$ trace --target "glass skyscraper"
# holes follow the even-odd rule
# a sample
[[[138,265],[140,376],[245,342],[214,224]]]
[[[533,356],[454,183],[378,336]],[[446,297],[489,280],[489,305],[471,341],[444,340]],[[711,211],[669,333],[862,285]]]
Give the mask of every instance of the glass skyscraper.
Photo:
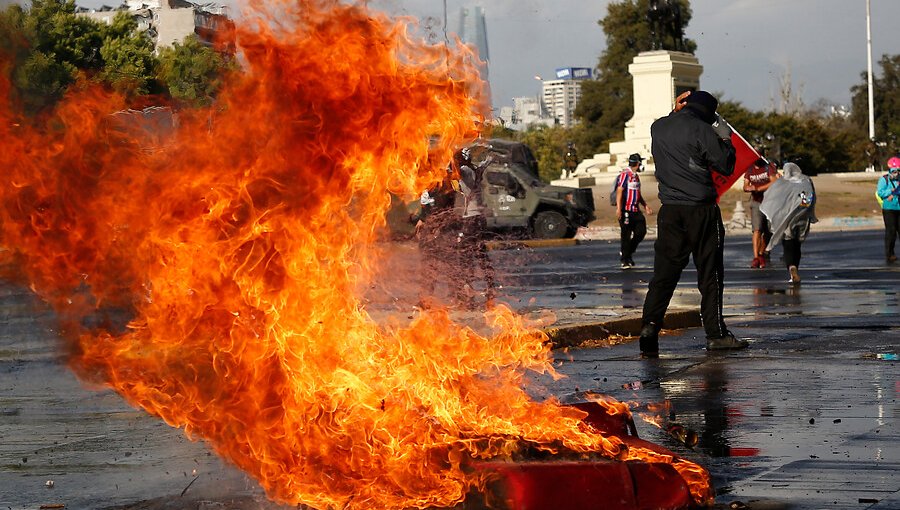
[[[471,8],[465,7],[461,8],[460,13],[460,21],[458,35],[462,42],[475,47],[481,60],[485,64],[482,78],[488,81],[488,65],[490,60],[485,19],[485,11],[483,7],[476,7]]]

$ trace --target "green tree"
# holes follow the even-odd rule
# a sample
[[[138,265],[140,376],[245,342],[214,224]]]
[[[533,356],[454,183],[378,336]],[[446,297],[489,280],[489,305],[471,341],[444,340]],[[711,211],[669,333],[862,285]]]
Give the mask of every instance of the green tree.
[[[826,162],[826,167],[822,172],[844,172],[850,170],[860,170],[866,167],[864,155],[864,148],[866,144],[866,138],[862,130],[849,119],[840,115],[828,115],[820,120],[822,128],[829,135],[827,144],[822,149]]]
[[[827,115],[810,110],[790,113],[766,113],[748,110],[736,101],[723,100],[720,104],[718,111],[731,125],[736,127],[744,138],[768,159],[780,162],[792,161],[811,174],[845,171],[857,167],[853,155],[858,151],[859,131],[848,120],[836,115]]]
[[[147,34],[138,30],[138,26],[133,17],[124,12],[119,12],[108,28],[100,52],[104,65],[99,77],[117,91],[127,96],[138,96],[148,94],[151,90],[154,80],[157,61],[154,55],[154,46]]]
[[[623,0],[609,3],[607,16],[598,22],[606,35],[606,48],[600,57],[597,68],[598,79],[582,83],[582,97],[575,113],[585,126],[580,143],[591,153],[607,150],[609,141],[621,138],[625,123],[633,114],[633,86],[628,67],[638,53],[652,49],[651,31],[647,16],[649,0]],[[692,15],[688,0],[678,0],[681,10],[683,50],[692,53],[696,50],[696,43],[684,37],[684,29],[688,24]],[[663,41],[663,49],[675,50],[674,40],[668,38]]]
[[[203,45],[195,36],[162,51],[159,60],[154,55],[153,44],[147,34],[139,29],[136,21],[126,12],[118,13],[110,25],[101,24],[87,17],[76,15],[74,0],[34,0],[28,9],[13,4],[0,12],[0,49],[9,65],[15,94],[27,113],[34,114],[54,105],[79,76],[103,83],[132,99],[151,93],[167,92],[176,100],[192,106],[209,104],[221,86],[224,73],[235,68],[233,60]],[[163,83],[167,89],[158,89]]]
[[[11,67],[9,71],[19,100],[27,112],[36,112],[59,99],[69,84],[74,81],[77,64],[84,63],[85,42],[91,38],[86,36],[85,30],[89,25],[74,22],[74,3],[69,4],[44,0],[36,0],[28,10],[14,4],[0,12],[0,47]],[[76,50],[63,49],[67,43],[77,46]],[[66,38],[69,43],[57,41],[60,37]],[[71,16],[67,16],[66,8],[72,8]]]
[[[32,51],[18,67],[13,71],[13,82],[18,92],[24,111],[28,113],[35,113],[53,104],[60,99],[68,86],[73,80],[74,68],[66,63],[58,61],[52,56],[40,51]]]
[[[136,22],[126,13],[120,13],[109,26],[75,14],[75,5],[73,0],[34,0],[30,8],[25,10],[18,6],[11,6],[0,13],[0,42],[11,63],[11,76],[20,102],[27,113],[37,113],[55,104],[79,75],[105,82],[117,90],[131,96],[146,94],[153,80],[155,63],[152,43],[146,35],[138,31]]]
[[[518,140],[518,132],[502,125],[489,125],[484,134],[485,138],[494,138],[510,140]]]
[[[166,85],[171,96],[178,101],[194,106],[209,105],[223,84],[224,75],[235,68],[233,61],[201,43],[197,36],[187,36],[182,44],[176,43],[171,47],[162,49],[159,54],[160,68],[158,76],[161,82]]]
[[[75,0],[33,0],[25,25],[32,36],[32,43],[35,50],[42,52],[64,64],[70,69],[99,70],[103,65],[99,50],[103,43],[104,29],[101,24],[89,18],[75,15]]]
[[[879,62],[881,70],[880,76],[873,77],[873,96],[876,139],[886,144],[880,153],[876,155],[876,159],[881,160],[887,155],[891,155],[900,151],[900,54],[895,55],[883,55]],[[852,101],[851,120],[863,131],[868,138],[868,89],[866,73],[861,73],[861,83],[851,87]]]
[[[4,55],[10,59],[9,63],[16,64],[21,63],[27,56],[30,50],[30,38],[25,28],[27,13],[21,6],[14,4],[0,11],[0,48],[2,48]]]
[[[538,162],[540,179],[545,182],[549,182],[560,177],[564,164],[564,157],[568,141],[576,140],[578,127],[570,129],[557,126],[550,127],[546,126],[534,126],[519,135],[518,139],[530,147]]]

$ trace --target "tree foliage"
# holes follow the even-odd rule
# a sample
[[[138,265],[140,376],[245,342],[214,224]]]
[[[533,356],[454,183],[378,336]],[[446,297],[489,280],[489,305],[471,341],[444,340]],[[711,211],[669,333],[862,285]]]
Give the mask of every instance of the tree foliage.
[[[101,51],[107,38],[108,27],[89,18],[75,15],[75,0],[34,0],[27,11],[16,5],[10,6],[0,13],[0,40],[4,41],[5,58],[10,59],[12,79],[18,98],[26,112],[36,113],[56,103],[80,74],[90,79],[96,78],[105,66],[104,58]]]
[[[162,62],[154,54],[154,44],[147,33],[139,29],[136,20],[126,12],[121,12],[107,25],[75,13],[75,0],[33,0],[29,9],[13,4],[0,12],[0,61],[7,65],[12,80],[14,100],[21,104],[25,113],[36,114],[53,106],[76,80],[81,79],[102,83],[130,99],[138,100],[149,94],[167,94],[179,101],[191,105],[209,104],[220,86],[222,73],[233,66],[231,60],[202,45],[194,36],[187,38],[184,43],[162,52]]]
[[[833,111],[825,103],[817,109],[807,108],[768,112],[751,112],[737,103],[723,100],[718,111],[733,125],[737,127],[746,139],[769,157],[778,161],[794,161],[809,174],[861,170],[873,163],[878,167],[899,150],[898,139],[900,132],[900,55],[884,55],[880,61],[881,73],[874,81],[875,123],[879,146],[875,147],[868,141],[868,93],[865,73],[862,74],[862,83],[852,87],[852,109],[849,117]]]
[[[874,159],[879,162],[887,156],[900,152],[900,54],[892,55],[885,54],[879,61],[880,73],[873,77],[873,92],[874,114],[876,140],[884,143],[877,154],[873,154]],[[851,87],[852,101],[851,119],[854,125],[858,126],[868,138],[868,86],[866,73],[861,73],[861,83]]]
[[[145,34],[138,31],[135,19],[125,13],[118,13],[107,31],[100,53],[104,63],[100,76],[102,80],[108,83],[117,91],[127,96],[140,96],[150,93],[155,81],[154,75],[157,64],[152,41]]]
[[[104,26],[90,18],[75,15],[75,0],[34,0],[25,22],[34,49],[49,55],[72,70],[77,69],[88,71],[101,68],[103,63],[99,50],[102,45],[104,37]]]
[[[582,96],[576,112],[584,127],[581,144],[592,152],[599,152],[608,148],[609,141],[621,138],[625,123],[633,114],[633,82],[627,68],[638,53],[651,50],[653,46],[649,21],[647,17],[649,0],[621,0],[609,4],[607,14],[599,23],[606,36],[606,48],[600,57],[597,69],[598,79],[582,83]],[[696,50],[696,43],[684,37],[684,29],[688,24],[692,15],[688,0],[678,0],[681,8],[683,50],[692,53]],[[662,41],[663,49],[675,50],[674,40],[667,38]]]
[[[859,129],[844,117],[826,112],[810,110],[794,113],[787,113],[750,111],[737,102],[724,100],[720,104],[718,112],[740,131],[741,135],[764,156],[779,163],[794,162],[811,175],[830,172],[840,172],[855,168],[860,170],[863,166],[860,157],[862,148]]]
[[[159,78],[167,87],[172,97],[178,101],[191,105],[198,106],[210,104],[221,86],[224,73],[234,66],[231,62],[214,50],[202,44],[196,36],[188,36],[182,44],[176,43],[170,48],[163,49],[159,54],[160,65]]]
[[[19,97],[26,112],[37,112],[59,100],[69,85],[74,79],[74,68],[66,63],[57,60],[50,54],[35,50],[31,52],[15,70],[13,76],[13,83],[18,91]]]

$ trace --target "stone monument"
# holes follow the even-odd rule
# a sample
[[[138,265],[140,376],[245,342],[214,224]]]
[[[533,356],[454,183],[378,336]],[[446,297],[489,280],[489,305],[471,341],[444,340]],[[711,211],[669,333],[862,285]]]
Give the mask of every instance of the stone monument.
[[[629,154],[640,153],[645,159],[645,171],[652,174],[654,166],[650,151],[650,126],[657,119],[670,113],[674,105],[674,97],[687,90],[698,90],[702,67],[695,55],[676,51],[659,50],[639,53],[628,67],[633,79],[634,116],[626,122],[623,141],[611,143],[609,154],[597,154],[580,162],[576,169],[568,178],[556,180],[552,184],[581,187],[597,185],[612,181],[627,161]]]

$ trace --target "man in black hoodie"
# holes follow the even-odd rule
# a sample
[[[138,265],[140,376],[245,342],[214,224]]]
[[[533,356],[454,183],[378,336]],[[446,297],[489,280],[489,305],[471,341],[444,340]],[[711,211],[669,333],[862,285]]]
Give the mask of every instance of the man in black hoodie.
[[[701,316],[706,333],[708,350],[742,349],[749,343],[736,339],[726,326],[723,319],[723,275],[724,229],[711,171],[727,176],[733,174],[735,162],[735,149],[730,141],[731,129],[716,113],[718,102],[709,92],[697,91],[679,95],[673,113],[654,122],[651,127],[651,150],[656,168],[655,174],[659,187],[659,198],[662,204],[658,216],[658,236],[655,245],[654,273],[643,308],[643,325],[640,338],[641,354],[646,357],[658,357],[658,335],[666,311],[684,268],[692,255],[698,274],[698,285],[701,295]]]

